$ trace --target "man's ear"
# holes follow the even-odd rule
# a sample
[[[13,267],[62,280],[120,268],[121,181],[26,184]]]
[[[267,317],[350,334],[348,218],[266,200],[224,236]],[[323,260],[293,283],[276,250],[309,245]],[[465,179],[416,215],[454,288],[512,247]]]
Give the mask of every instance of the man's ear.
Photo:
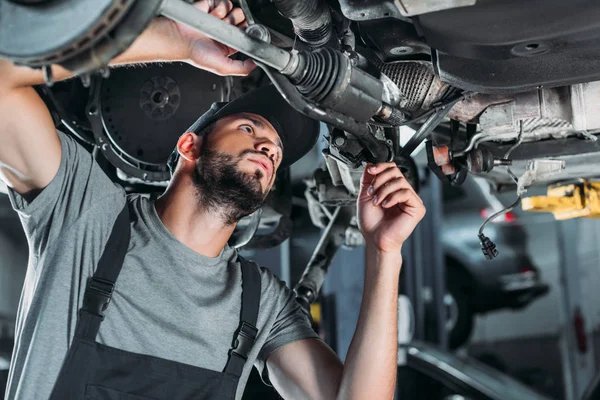
[[[177,144],[177,148],[179,153],[181,157],[188,162],[196,162],[200,155],[200,151],[203,141],[203,137],[200,136],[193,132],[187,132],[179,137]]]

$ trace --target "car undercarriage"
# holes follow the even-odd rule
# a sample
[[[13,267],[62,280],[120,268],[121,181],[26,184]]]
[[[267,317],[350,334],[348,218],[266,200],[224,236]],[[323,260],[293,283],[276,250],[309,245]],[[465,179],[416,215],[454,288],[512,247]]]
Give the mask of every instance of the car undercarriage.
[[[0,5],[0,55],[17,63],[44,70],[46,85],[37,88],[51,110],[56,123],[89,148],[113,178],[133,190],[151,192],[163,191],[170,177],[166,161],[178,136],[213,102],[230,100],[255,87],[272,83],[292,106],[327,126],[324,162],[307,181],[306,200],[314,225],[326,229],[297,292],[308,304],[316,298],[326,269],[339,245],[355,246],[361,243],[351,205],[355,203],[364,163],[396,161],[416,190],[419,184],[418,169],[412,157],[424,142],[428,168],[441,179],[460,186],[469,173],[487,178],[496,190],[517,192],[516,207],[528,187],[597,176],[594,166],[600,161],[600,115],[595,111],[600,98],[600,4],[591,0],[563,1],[425,0],[241,0],[236,3],[243,8],[250,26],[243,31],[200,11],[184,0],[87,0],[49,1],[1,0]],[[108,69],[110,59],[125,50],[158,14],[184,24],[239,51],[235,58],[252,57],[261,69],[247,78],[219,77],[183,64]],[[232,242],[238,247],[261,248],[277,245],[290,236],[291,193],[289,175],[282,173],[262,212],[242,220]],[[54,84],[50,64],[60,64],[81,78]],[[495,248],[479,230],[485,256],[493,259]]]

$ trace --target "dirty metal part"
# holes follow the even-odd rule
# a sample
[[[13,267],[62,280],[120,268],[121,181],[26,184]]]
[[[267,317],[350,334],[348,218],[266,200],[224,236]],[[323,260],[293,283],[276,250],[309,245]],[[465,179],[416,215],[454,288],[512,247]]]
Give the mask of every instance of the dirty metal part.
[[[198,118],[198,110],[208,109],[212,103],[230,100],[231,78],[218,76],[183,63],[171,63],[163,65],[152,64],[134,69],[116,68],[108,79],[98,79],[94,82],[99,88],[97,108],[101,119],[103,130],[101,134],[94,133],[97,139],[105,136],[108,147],[106,151],[114,154],[117,158],[109,158],[115,167],[128,169],[127,174],[146,181],[164,181],[170,179],[170,173],[166,166],[166,162],[178,138]],[[200,98],[197,93],[204,93]]]
[[[192,5],[179,0],[163,0],[162,4],[159,11],[161,15],[188,26],[209,37],[221,43],[237,50],[279,71],[284,71],[294,64],[293,54],[277,47],[257,39],[246,34],[240,29],[198,9]]]
[[[517,195],[522,196],[527,190],[525,189],[538,180],[544,180],[557,174],[564,170],[566,166],[565,161],[561,160],[553,160],[530,160],[527,164],[527,168],[523,175],[520,176],[518,180]]]
[[[450,175],[456,173],[457,169],[457,162],[461,168],[466,168],[469,172],[477,174],[489,172],[497,166],[508,166],[512,165],[512,160],[504,158],[504,159],[495,158],[489,150],[483,149],[472,150],[462,155],[463,159],[457,160],[457,156],[453,155],[447,146],[433,146],[433,161],[441,170],[444,175]]]
[[[508,149],[504,156],[504,159],[508,159],[514,150],[520,146],[522,144],[524,136],[524,130],[522,120],[520,123],[520,132],[518,138],[518,139],[515,144]],[[509,166],[507,166],[506,170],[509,175],[513,180],[516,183],[518,183],[518,179]],[[510,166],[511,164],[512,166],[512,160],[511,162]]]
[[[356,225],[356,221],[354,223],[347,227],[345,233],[344,241],[343,245],[348,248],[354,248],[365,245],[365,241],[364,237],[360,231],[360,229]]]
[[[358,194],[360,189],[360,181],[364,168],[363,166],[358,166],[354,169],[346,163],[332,156],[330,152],[324,151],[323,154],[327,169],[331,177],[331,183],[335,186],[342,186],[347,190],[350,195],[354,196],[353,201]]]
[[[312,46],[321,46],[329,42],[332,36],[333,28],[331,14],[328,4],[323,0],[305,0],[301,1],[291,0],[274,0],[273,3],[282,15],[291,20],[296,35],[303,41]]]
[[[423,141],[427,138],[446,116],[454,104],[448,104],[448,105],[439,109],[434,113],[430,115],[428,119],[424,122],[401,150],[400,154],[404,156],[410,156]]]
[[[406,18],[400,12],[399,8],[394,4],[394,0],[377,1],[369,0],[340,0],[339,2],[341,10],[344,16],[350,20],[355,21],[366,21],[374,19],[389,18]]]
[[[465,148],[452,153],[452,157],[456,158],[457,157],[461,157],[465,155],[472,150],[477,148],[478,144],[483,141],[486,137],[488,135],[484,132],[481,132],[476,134],[470,139],[468,144]]]
[[[371,131],[366,123],[361,123],[352,118],[333,110],[328,110],[313,103],[306,100],[286,77],[258,62],[257,64],[262,68],[286,101],[293,107],[300,112],[310,117],[327,123],[344,131],[349,133],[358,139],[367,150],[365,157],[366,161],[373,162],[381,162],[390,161],[394,156],[393,151],[387,143],[374,137]]]
[[[256,22],[250,8],[247,0],[239,0],[240,7],[242,10],[249,26],[255,24]]]
[[[478,143],[485,141],[507,141],[514,140],[519,132],[519,121],[523,123],[523,142],[529,142],[547,139],[560,139],[572,136],[580,136],[586,138],[590,138],[592,134],[600,131],[600,115],[594,110],[600,101],[600,82],[591,82],[564,87],[550,88],[543,88],[533,91],[509,95],[492,95],[478,94],[457,104],[448,115],[452,118],[464,122],[479,124]]]
[[[352,65],[351,61],[339,51],[327,47],[308,52],[300,52],[299,56],[301,72],[290,76],[298,91],[309,100],[329,109],[351,116],[359,122],[365,122],[375,115],[382,106],[383,90],[383,83],[378,79]]]
[[[360,183],[364,170],[364,166],[360,165],[354,168],[346,163],[333,156],[329,151],[324,150],[323,155],[327,171],[317,170],[314,177],[315,181],[315,192],[318,199],[322,204],[331,205],[354,205],[360,190]],[[393,160],[412,187],[418,194],[420,187],[419,175],[417,166],[412,158],[398,155]]]
[[[397,0],[395,3],[403,16],[409,17],[438,11],[462,7],[476,5],[476,0]]]
[[[380,0],[376,1],[372,0],[341,0],[339,1],[342,12],[346,18],[356,21],[364,21],[385,18],[389,18],[408,19],[409,16],[414,16],[437,11],[450,9],[458,7],[471,6],[476,4],[476,0]]]
[[[359,168],[362,164],[365,158],[365,150],[363,145],[355,137],[347,136],[344,132],[337,129],[333,129],[330,136],[330,144],[329,149],[323,152],[328,157],[334,159],[343,164],[347,165],[351,168]]]
[[[571,121],[574,130],[596,130],[600,129],[600,116],[598,112],[598,104],[600,104],[600,81],[578,84],[570,86],[570,103],[573,117]]]
[[[419,31],[436,53],[434,59],[441,78],[455,87],[480,93],[522,92],[541,87],[554,87],[600,79],[600,60],[598,56],[598,41],[591,39],[599,36],[600,2],[589,0],[567,4],[562,0],[540,0],[539,2],[519,1],[479,1],[473,6],[419,15]]]
[[[90,123],[95,139],[97,148],[101,151],[103,155],[112,165],[121,170],[126,174],[147,181],[164,181],[169,174],[166,162],[164,166],[156,166],[148,165],[145,170],[139,169],[139,163],[130,161],[123,157],[123,152],[116,147],[112,145],[112,141],[104,130],[104,126],[102,118],[100,96],[102,78],[98,76],[93,76],[89,100],[86,109],[86,115]]]
[[[563,220],[575,218],[600,218],[600,182],[595,182],[582,179],[575,183],[554,185],[549,187],[546,196],[538,196],[523,198],[522,207],[523,211],[544,212],[552,212],[556,220]]]
[[[407,116],[400,110],[389,105],[390,104],[383,103],[381,107],[376,116],[387,123],[392,126],[400,126],[404,124],[407,120]]]
[[[345,226],[337,222],[341,207],[336,207],[314,251],[300,280],[294,289],[298,301],[305,310],[309,310],[310,304],[314,302],[317,298],[329,267],[337,251],[345,239]]]
[[[387,77],[398,87],[404,98],[396,106],[409,113],[414,113],[421,110],[428,110],[446,94],[451,87],[439,79],[435,74],[432,66],[430,62],[420,61],[415,60],[384,63],[376,57],[372,57],[372,60],[381,73]]]
[[[159,6],[162,0],[66,0],[64,1],[50,1],[40,5],[25,5],[7,1],[0,1],[0,55],[18,64],[36,68],[54,64],[59,64],[77,74],[87,73],[104,67],[116,56],[129,47],[155,17]]]
[[[556,174],[543,179],[537,179],[533,184],[538,185],[546,185],[581,178],[595,178],[600,177],[600,171],[596,168],[590,168],[590,166],[600,165],[600,141],[583,140],[577,136],[573,136],[562,139],[548,140],[536,142],[524,142],[512,152],[509,158],[514,162],[510,168],[517,177],[524,173],[529,160],[538,159],[559,159],[565,162],[566,168]],[[498,186],[499,190],[513,190],[515,183],[512,177],[501,168],[497,168],[483,176]],[[514,144],[489,142],[480,144],[480,148],[485,148],[491,151],[496,158],[504,158],[507,151]]]
[[[60,63],[70,56],[77,53],[91,48],[96,40],[116,26],[135,2],[134,0],[119,1],[115,0],[68,0],[57,3],[52,2],[43,6],[18,4],[14,2],[6,1],[0,2],[0,54],[5,58],[33,67]],[[27,29],[22,28],[27,25]]]
[[[456,168],[452,162],[452,158],[450,154],[449,146],[433,146],[432,149],[433,160],[429,160],[439,167],[443,175],[447,176],[456,173]]]
[[[490,172],[495,166],[508,166],[512,165],[512,161],[505,159],[495,159],[493,155],[489,150],[481,149],[470,151],[465,157],[465,161],[466,167],[469,172],[477,174],[482,173]]]
[[[268,28],[263,25],[259,24],[251,24],[246,28],[245,33],[250,36],[267,43],[271,43],[271,34]]]
[[[380,80],[383,84],[383,93],[382,100],[391,106],[395,106],[399,105],[402,100],[406,102],[406,98],[395,82],[391,80],[388,76],[382,73]]]
[[[571,121],[572,117],[572,110],[569,106],[570,100],[570,87],[557,87],[555,88],[542,88],[526,92],[510,94],[483,94],[479,93],[457,104],[449,114],[451,118],[464,122],[469,122],[474,123],[478,122],[478,116],[487,108],[491,106],[510,102],[514,103],[513,113],[515,119],[544,118],[554,118]]]
[[[218,41],[252,57],[264,69],[286,101],[300,112],[310,117],[326,122],[349,132],[358,138],[369,151],[367,161],[378,162],[389,160],[394,156],[386,144],[374,138],[367,125],[360,122],[367,121],[380,109],[382,103],[383,85],[380,81],[354,66],[341,53],[325,48],[309,53],[288,52],[247,35],[240,30],[179,0],[165,0],[160,10],[161,14],[195,29]],[[294,87],[285,76],[279,76],[277,71],[291,78],[299,88]],[[299,91],[308,98],[301,97]]]

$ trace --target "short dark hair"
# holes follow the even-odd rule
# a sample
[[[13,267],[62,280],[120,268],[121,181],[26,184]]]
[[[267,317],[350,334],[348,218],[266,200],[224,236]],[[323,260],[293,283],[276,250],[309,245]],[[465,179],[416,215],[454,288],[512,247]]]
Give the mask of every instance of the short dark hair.
[[[172,175],[174,174],[180,155],[177,148],[177,143],[174,149],[168,158],[167,162],[167,166],[169,169]],[[209,123],[204,127],[195,133],[199,136],[207,137],[213,130],[217,121],[216,120]]]

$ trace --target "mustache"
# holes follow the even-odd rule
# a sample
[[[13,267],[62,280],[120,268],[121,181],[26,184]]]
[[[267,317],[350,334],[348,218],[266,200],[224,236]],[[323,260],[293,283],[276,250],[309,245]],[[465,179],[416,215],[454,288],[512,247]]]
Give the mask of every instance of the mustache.
[[[254,154],[264,156],[271,162],[272,166],[272,171],[275,171],[274,161],[271,158],[268,154],[268,153],[255,150],[247,149],[240,153],[239,158],[241,158],[246,155],[249,154]]]

